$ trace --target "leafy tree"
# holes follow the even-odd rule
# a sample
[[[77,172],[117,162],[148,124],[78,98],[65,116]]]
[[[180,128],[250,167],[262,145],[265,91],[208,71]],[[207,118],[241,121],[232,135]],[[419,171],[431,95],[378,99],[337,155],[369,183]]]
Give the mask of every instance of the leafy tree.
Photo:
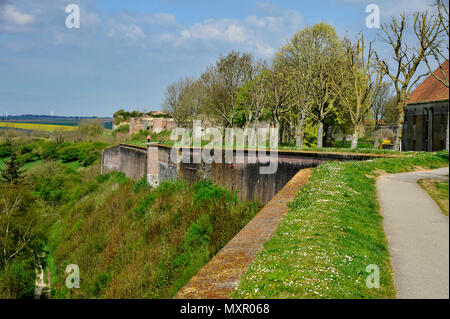
[[[99,137],[103,134],[104,127],[102,123],[99,119],[93,119],[95,120],[90,120],[81,122],[78,127],[75,133],[76,140],[83,142],[92,140]]]
[[[0,298],[28,298],[33,296],[35,284],[35,257],[40,250],[42,234],[39,229],[39,217],[34,202],[34,197],[27,188],[21,185],[9,184],[4,184],[0,186]]]
[[[320,23],[310,27],[308,27],[294,35],[290,41],[283,47],[277,55],[280,62],[290,73],[290,82],[293,87],[293,95],[292,102],[296,109],[295,113],[299,116],[298,121],[297,146],[303,146],[304,125],[307,115],[318,123],[317,138],[317,147],[323,147],[324,121],[335,112],[336,108],[335,102],[337,97],[332,84],[333,77],[339,72],[337,68],[344,59],[344,54],[340,40],[335,30],[331,25],[324,23]]]
[[[311,54],[314,40],[311,31],[310,27],[296,33],[277,53],[275,57],[275,64],[279,65],[280,75],[285,74],[287,75],[282,77],[287,81],[287,90],[288,94],[287,98],[291,105],[285,113],[288,118],[288,121],[296,125],[296,146],[300,148],[303,147],[304,141],[305,125],[307,117],[310,113],[313,101],[310,93],[313,74],[313,55]]]
[[[17,185],[21,183],[24,177],[23,169],[23,165],[21,161],[18,159],[17,154],[14,150],[11,155],[10,159],[4,162],[5,165],[2,171],[1,176],[1,181],[6,184],[12,184]]]

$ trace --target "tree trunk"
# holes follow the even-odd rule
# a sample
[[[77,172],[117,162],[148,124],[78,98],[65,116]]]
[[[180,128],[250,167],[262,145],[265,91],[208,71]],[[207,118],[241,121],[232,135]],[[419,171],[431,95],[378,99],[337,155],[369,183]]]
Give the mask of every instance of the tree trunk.
[[[296,131],[296,147],[298,148],[302,148],[304,145],[304,130],[306,115],[304,111],[303,111],[299,119],[299,123]]]
[[[398,112],[398,116],[397,127],[395,136],[393,149],[396,151],[401,151],[402,141],[403,128],[404,120],[404,109],[402,101],[399,101],[398,104],[397,108]]]
[[[275,129],[278,129],[278,144],[281,145],[282,141],[281,143],[282,136],[281,136],[279,120],[278,119],[274,119],[273,124]]]
[[[317,148],[323,148],[323,121],[319,121],[318,125],[317,142]]]
[[[449,111],[447,114],[447,118],[446,133],[446,150],[449,151]]]
[[[358,145],[359,131],[359,125],[355,125],[353,132],[351,144],[351,149],[356,149]]]
[[[341,145],[342,148],[345,148],[346,142],[346,136],[347,136],[345,131],[344,130],[343,137]]]

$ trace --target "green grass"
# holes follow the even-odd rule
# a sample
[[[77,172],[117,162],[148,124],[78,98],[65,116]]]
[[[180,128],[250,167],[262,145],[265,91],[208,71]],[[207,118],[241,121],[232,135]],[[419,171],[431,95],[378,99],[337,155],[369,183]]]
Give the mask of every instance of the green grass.
[[[243,203],[238,200],[236,195],[217,187],[206,181],[192,186],[182,182],[164,182],[157,188],[150,188],[145,179],[135,182],[127,179],[123,173],[112,172],[78,184],[68,195],[72,200],[66,200],[57,212],[57,218],[49,232],[49,256],[47,263],[52,276],[52,296],[58,298],[170,298],[241,229],[259,210],[260,206],[255,203]],[[65,268],[68,264],[76,264],[80,267],[81,277],[81,289],[67,289],[64,284],[66,276]],[[84,172],[75,172],[81,176]]]
[[[59,161],[59,162],[68,166],[76,170],[80,167],[81,167],[81,163],[79,161],[75,161],[64,163],[60,160]],[[44,160],[36,160],[38,161],[29,162],[24,165],[24,169],[28,169],[32,167],[37,164],[44,162]],[[6,157],[4,158],[0,158],[0,169],[2,169],[5,161],[9,160],[10,157]]]
[[[430,195],[440,208],[444,215],[449,216],[449,181],[444,181],[432,179],[422,179],[418,181],[418,182],[421,187]]]
[[[9,160],[10,157],[6,157],[4,158],[0,158],[0,169],[2,169],[5,161]]]
[[[395,173],[413,170],[415,167],[434,168],[448,165],[448,153],[420,154],[398,158],[386,158],[357,162],[329,162],[316,168],[309,182],[289,206],[289,212],[280,224],[276,234],[267,242],[240,282],[239,288],[230,295],[234,298],[394,298],[396,294],[393,283],[391,265],[376,193],[375,180],[378,171]],[[380,289],[366,288],[366,267],[372,264],[378,265],[380,272]]]

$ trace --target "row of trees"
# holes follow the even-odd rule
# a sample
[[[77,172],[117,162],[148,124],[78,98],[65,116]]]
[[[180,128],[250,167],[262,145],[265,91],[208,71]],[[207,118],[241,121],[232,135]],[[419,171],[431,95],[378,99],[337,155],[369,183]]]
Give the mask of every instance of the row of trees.
[[[362,124],[371,116],[376,119],[385,112],[391,84],[395,89],[394,114],[390,117],[395,118],[397,127],[394,148],[400,150],[405,109],[410,92],[418,81],[429,72],[419,73],[419,65],[424,62],[430,69],[432,57],[439,63],[448,56],[448,42],[444,40],[448,33],[448,6],[438,0],[435,12],[419,12],[409,16],[392,17],[390,22],[382,26],[380,37],[392,48],[393,56],[389,58],[380,57],[370,43],[366,43],[362,33],[355,42],[347,38],[341,40],[332,26],[322,23],[306,28],[296,33],[274,56],[271,62],[256,60],[249,53],[232,52],[225,56],[220,56],[215,65],[210,65],[199,78],[185,78],[167,87],[163,106],[181,126],[189,126],[193,119],[205,118],[222,127],[258,127],[263,120],[280,129],[282,142],[286,134],[295,138],[297,148],[303,146],[307,124],[312,122],[316,130],[317,147],[323,147],[325,128],[331,126],[353,134],[351,148],[356,148]],[[414,34],[415,41],[406,40],[409,33]],[[444,71],[442,82],[449,86]]]

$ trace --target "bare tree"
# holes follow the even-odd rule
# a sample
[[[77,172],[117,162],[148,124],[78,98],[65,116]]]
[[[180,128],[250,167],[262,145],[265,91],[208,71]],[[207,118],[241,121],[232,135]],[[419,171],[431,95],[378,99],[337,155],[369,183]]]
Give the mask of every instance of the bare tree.
[[[214,66],[208,67],[205,73],[202,74],[201,78],[205,87],[207,96],[207,102],[211,110],[221,119],[221,123],[223,127],[232,127],[235,123],[238,105],[237,100],[238,90],[254,78],[254,73],[253,58],[250,54],[233,51],[225,56],[221,56]]]
[[[387,75],[393,82],[397,98],[397,107],[398,117],[394,145],[394,150],[401,150],[402,135],[404,120],[404,111],[407,105],[410,92],[417,82],[429,73],[423,73],[416,76],[417,69],[426,56],[431,54],[430,49],[435,42],[439,34],[436,30],[440,27],[437,19],[430,19],[430,13],[426,12],[418,12],[413,14],[413,28],[417,41],[416,46],[411,48],[404,39],[409,28],[408,19],[405,13],[401,14],[399,19],[392,17],[390,23],[382,26],[383,34],[379,36],[393,49],[393,57],[394,65],[390,66],[387,60],[382,59],[376,54],[377,64],[379,71]]]
[[[332,82],[339,98],[340,103],[345,109],[348,114],[353,127],[353,131],[351,145],[352,150],[357,148],[361,125],[366,118],[374,102],[380,88],[383,75],[372,66],[372,59],[374,52],[370,43],[366,53],[364,35],[358,40],[355,47],[348,38],[344,42],[346,50],[346,63],[342,64],[343,68],[337,73]]]
[[[287,114],[292,103],[291,99],[293,95],[292,92],[292,86],[289,82],[289,74],[282,66],[279,62],[275,62],[272,66],[267,79],[266,83],[268,95],[267,110],[271,113],[272,123],[276,128],[280,127],[281,118]]]
[[[255,128],[259,127],[259,122],[267,105],[269,96],[269,92],[268,83],[271,75],[266,63],[264,62],[257,62],[254,67],[254,78],[247,83],[246,87],[249,97],[249,102],[247,106],[245,106],[246,112],[246,120],[245,127],[249,127],[252,122]]]
[[[449,88],[449,79],[442,61],[448,60],[447,61],[448,64],[449,44],[448,40],[450,35],[449,32],[449,4],[444,1],[436,0],[437,14],[436,18],[439,23],[440,28],[436,31],[439,35],[439,40],[429,44],[431,49],[431,54],[438,65],[438,70],[434,71],[431,67],[428,56],[425,56],[425,61],[428,69],[434,78],[440,82],[448,88]],[[446,150],[449,151],[449,138],[450,140],[449,128],[450,124],[449,113],[447,113],[446,136]]]
[[[435,30],[438,35],[434,42],[429,43],[431,55],[437,63],[439,72],[432,72],[435,70],[431,68],[430,62],[430,58],[426,55],[424,58],[428,69],[432,76],[439,81],[449,89],[449,80],[445,69],[442,62],[448,59],[449,47],[449,12],[448,1],[446,5],[442,0],[436,0],[437,13],[436,18],[440,26]]]
[[[162,105],[163,109],[169,113],[179,125],[186,126],[192,125],[192,121],[198,118],[202,111],[205,101],[205,91],[201,81],[187,77],[168,86],[165,93],[165,98]]]
[[[384,118],[383,117],[386,111],[387,104],[388,104],[391,97],[391,88],[389,83],[382,83],[373,103],[372,108],[372,112],[373,118],[375,122],[375,129],[379,129],[379,121]]]

